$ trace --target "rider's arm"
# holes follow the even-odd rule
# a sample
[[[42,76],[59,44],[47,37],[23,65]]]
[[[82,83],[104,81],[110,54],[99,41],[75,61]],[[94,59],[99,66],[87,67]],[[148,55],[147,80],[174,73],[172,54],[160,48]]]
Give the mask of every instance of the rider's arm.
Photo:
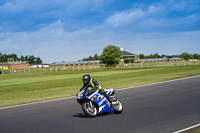
[[[92,81],[94,85],[95,86],[91,89],[87,91],[90,93],[91,93],[95,91],[96,91],[99,86],[99,83],[94,79],[92,79]]]
[[[92,92],[97,91],[95,90],[99,87],[99,83],[94,79],[92,79],[92,81],[94,85],[94,86],[91,90]]]

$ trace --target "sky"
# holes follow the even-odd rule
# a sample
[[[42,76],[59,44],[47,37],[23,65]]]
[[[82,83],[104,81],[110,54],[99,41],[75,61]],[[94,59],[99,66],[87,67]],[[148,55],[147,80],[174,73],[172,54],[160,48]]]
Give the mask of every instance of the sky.
[[[19,56],[33,55],[42,59],[44,63],[49,63],[65,61],[77,61],[90,56],[94,56],[96,54],[101,55],[105,46],[110,45],[114,45],[124,49],[126,51],[136,54],[140,53],[147,55],[153,54],[155,53],[169,55],[175,55],[187,52],[192,54],[196,53],[200,54],[200,0],[50,0],[0,0],[0,53],[10,54],[14,53]]]

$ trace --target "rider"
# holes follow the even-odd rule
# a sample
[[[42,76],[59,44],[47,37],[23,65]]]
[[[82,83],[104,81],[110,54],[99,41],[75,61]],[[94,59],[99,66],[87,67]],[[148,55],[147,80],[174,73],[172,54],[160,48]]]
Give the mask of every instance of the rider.
[[[110,97],[110,95],[106,94],[106,93],[102,88],[101,90],[101,85],[94,79],[91,78],[90,75],[85,75],[82,77],[83,85],[84,83],[83,87],[86,87],[88,91],[88,93],[92,93],[96,91],[97,90],[98,90],[100,94],[106,97],[108,101],[112,104],[116,101],[115,99]]]

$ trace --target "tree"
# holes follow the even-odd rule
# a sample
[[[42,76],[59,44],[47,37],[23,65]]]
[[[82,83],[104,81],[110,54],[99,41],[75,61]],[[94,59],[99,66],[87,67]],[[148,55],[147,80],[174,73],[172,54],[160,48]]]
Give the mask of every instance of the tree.
[[[114,66],[118,64],[119,64],[119,62],[121,55],[121,51],[119,47],[113,45],[109,45],[107,46],[103,49],[103,53],[101,54],[100,59],[102,62],[103,63],[107,64],[105,65],[112,67],[110,66]]]
[[[25,60],[24,56],[21,56],[21,61],[25,61]]]
[[[26,54],[25,59],[25,61],[28,61],[28,56]]]
[[[157,53],[156,52],[153,56],[153,58],[160,58],[160,55]]]
[[[185,60],[187,60],[192,59],[192,55],[188,53],[185,52],[180,55],[178,56],[184,59]]]
[[[42,61],[38,56],[37,61],[37,63],[41,64],[42,62]]]
[[[200,59],[198,54],[196,52],[194,55],[193,53],[193,58],[196,59]]]
[[[28,60],[30,64],[41,64],[42,62],[42,60],[38,57],[39,58],[32,56],[34,55],[29,55]],[[25,56],[25,58],[26,58],[26,57]]]
[[[35,57],[32,55],[28,55],[30,56],[24,56],[26,57],[22,56],[20,57],[21,61],[29,61],[30,64],[41,63],[42,63],[42,59],[41,61],[40,57]],[[0,53],[0,62],[7,62],[8,60],[8,58],[12,58],[16,59],[19,57],[17,55],[13,53],[14,54],[4,54]]]
[[[100,58],[97,54],[97,53],[93,56],[95,57],[89,56],[88,58],[84,58],[83,61],[96,60],[100,60]]]
[[[7,62],[8,55],[7,54],[3,54],[2,57],[2,62]]]
[[[162,56],[161,54],[161,58],[166,58],[166,55],[164,53]]]
[[[30,64],[32,64],[36,63],[35,57],[33,55],[29,55],[28,60]]]
[[[96,54],[98,53],[96,53],[93,58],[95,59],[93,60],[99,60],[101,58]]]
[[[144,54],[140,54],[139,57],[141,59],[145,59],[145,55]]]
[[[147,57],[150,58],[154,58],[153,55],[154,54],[151,54]]]
[[[9,53],[8,58],[18,58],[16,54],[12,53],[14,54],[10,54]]]

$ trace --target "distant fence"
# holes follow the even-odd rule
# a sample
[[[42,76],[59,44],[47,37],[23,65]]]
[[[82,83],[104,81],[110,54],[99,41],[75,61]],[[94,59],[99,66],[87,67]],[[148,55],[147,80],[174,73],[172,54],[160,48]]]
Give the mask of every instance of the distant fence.
[[[70,71],[75,71],[90,70],[94,70],[101,69],[101,66],[99,65],[86,65],[84,66],[53,66],[42,68],[44,67],[36,68],[23,69],[9,70],[5,70],[1,71],[5,74],[8,73],[28,73],[43,72],[55,72]]]
[[[72,71],[76,71],[93,70],[103,69],[107,69],[110,67],[106,67],[106,65],[99,64],[95,64],[93,65],[85,65],[67,66],[51,66],[47,68],[33,68],[25,69],[7,70],[1,70],[4,74],[8,73],[12,74],[13,73],[28,73],[45,72],[57,72]],[[194,60],[196,61],[177,61],[169,62],[171,61],[165,62],[156,62],[138,63],[132,63],[120,64],[113,68],[116,68],[114,69],[131,68],[144,68],[157,67],[161,67],[178,66],[183,66],[196,65],[200,65],[200,61],[198,60]]]
[[[133,68],[148,67],[161,67],[176,66],[180,66],[195,65],[200,65],[200,61],[196,60],[194,61],[170,61],[156,62],[152,62],[136,63],[129,63],[121,65],[118,65],[118,68],[124,67],[125,68]]]

